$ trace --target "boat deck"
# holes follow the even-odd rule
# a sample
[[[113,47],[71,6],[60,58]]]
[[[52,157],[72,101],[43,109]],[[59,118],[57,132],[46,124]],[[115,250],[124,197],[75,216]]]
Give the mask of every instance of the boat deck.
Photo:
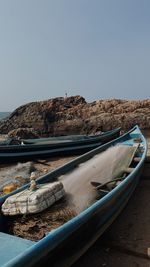
[[[0,262],[1,266],[13,258],[15,258],[18,254],[23,252],[28,248],[34,244],[34,242],[29,240],[27,240],[14,236],[0,232],[0,244],[3,244],[0,247],[0,253],[1,257]]]

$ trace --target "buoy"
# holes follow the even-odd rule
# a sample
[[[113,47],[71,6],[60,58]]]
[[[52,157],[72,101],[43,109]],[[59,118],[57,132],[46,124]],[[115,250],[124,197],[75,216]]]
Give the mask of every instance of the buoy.
[[[3,187],[3,194],[7,194],[17,189],[17,185],[14,183],[10,183],[12,184],[9,184]]]
[[[32,172],[30,178],[30,186],[29,190],[31,191],[35,191],[37,189],[36,180],[35,182],[36,177],[35,172]]]

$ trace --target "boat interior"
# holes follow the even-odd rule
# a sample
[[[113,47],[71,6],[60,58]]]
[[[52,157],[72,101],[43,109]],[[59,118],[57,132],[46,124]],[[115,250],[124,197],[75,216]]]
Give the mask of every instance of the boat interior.
[[[70,171],[52,179],[49,179],[50,182],[58,181],[62,183],[65,191],[65,196],[46,210],[38,214],[32,214],[12,216],[5,216],[1,214],[0,227],[0,242],[4,244],[0,249],[0,255],[3,255],[3,263],[14,257],[26,249],[34,244],[34,242],[39,240],[47,235],[69,220],[76,216],[89,207],[95,202],[98,201],[104,197],[123,182],[134,170],[140,162],[145,149],[143,141],[136,130],[128,136],[124,141],[119,144],[115,144],[104,151],[100,153],[96,153],[87,160],[80,163]],[[48,180],[43,178],[38,183],[40,187]],[[6,254],[6,249],[8,252],[10,247],[12,252]],[[37,225],[37,221],[39,226],[41,226],[40,231]],[[47,218],[47,222],[45,225],[44,222]],[[43,231],[41,234],[41,227]],[[14,242],[16,246],[13,246]]]

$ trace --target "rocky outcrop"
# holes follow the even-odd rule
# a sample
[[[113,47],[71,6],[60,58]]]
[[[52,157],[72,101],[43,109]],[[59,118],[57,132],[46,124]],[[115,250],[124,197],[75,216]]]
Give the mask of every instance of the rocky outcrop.
[[[12,138],[13,137],[27,138],[31,139],[29,138],[38,138],[39,136],[37,132],[32,128],[19,128],[11,130],[8,134],[8,137]]]
[[[121,126],[125,130],[126,130],[137,124],[143,129],[150,129],[150,99],[145,100],[141,101],[131,101],[114,99],[108,100],[101,100],[95,101],[91,103],[87,103],[83,97],[79,96],[74,96],[65,98],[61,97],[47,100],[45,101],[33,102],[20,107],[15,110],[7,119],[0,122],[0,134],[6,134],[15,129],[24,128],[24,134],[26,128],[31,129],[35,131],[35,136],[45,136],[49,135],[54,136],[71,134],[84,133],[93,133],[100,130],[105,131],[109,130],[113,128]]]

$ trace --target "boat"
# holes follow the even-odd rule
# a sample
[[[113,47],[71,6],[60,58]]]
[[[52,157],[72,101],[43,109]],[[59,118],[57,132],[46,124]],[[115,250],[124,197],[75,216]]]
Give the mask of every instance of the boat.
[[[102,164],[103,170],[108,171],[112,162],[112,158],[110,156],[110,163],[108,159],[109,151],[122,147],[128,151],[125,158],[121,150],[119,156],[116,149],[115,154],[119,159],[114,171],[116,171],[116,168],[120,168],[120,161],[122,158],[122,164],[127,164],[126,169],[123,170],[120,178],[116,178],[103,184],[91,177],[90,183],[90,188],[99,195],[99,198],[78,213],[78,214],[68,221],[54,230],[46,234],[46,236],[37,242],[32,241],[12,235],[7,232],[7,225],[9,220],[9,216],[4,216],[1,211],[0,220],[0,240],[1,244],[0,249],[0,267],[33,267],[38,266],[69,267],[94,243],[111,224],[116,218],[125,206],[133,193],[138,183],[146,155],[147,151],[147,143],[138,126],[136,126],[125,134],[77,158],[38,179],[38,184],[52,183],[55,179],[65,181],[67,176],[74,172],[74,176],[73,179],[77,179],[78,174],[77,170],[81,168],[87,163],[86,169],[89,165],[91,160],[98,160],[96,166],[100,166],[100,162],[107,164]],[[0,198],[0,206],[13,195],[26,189],[30,185],[26,185],[21,188],[7,195]],[[100,160],[100,156],[104,157],[102,161]],[[112,188],[107,186],[113,184]],[[84,190],[84,182],[82,181],[83,188]],[[71,186],[71,191],[75,186]],[[78,185],[77,181],[74,185]]]
[[[25,143],[26,144],[32,144],[44,142],[56,142],[68,140],[73,141],[78,140],[89,139],[96,135],[98,135],[98,134],[82,135],[77,134],[79,135],[75,134],[77,135],[70,135],[58,136],[48,137],[38,138],[26,139],[20,138],[20,141]],[[100,133],[101,136],[104,133]]]
[[[92,136],[85,138],[84,139],[80,138],[76,140],[70,139],[58,140],[50,141],[52,140],[42,141],[36,142],[32,144],[28,143],[30,144],[23,143],[15,145],[0,145],[0,162],[5,162],[25,160],[31,160],[35,158],[43,158],[47,157],[60,156],[78,154],[84,153],[101,145],[119,136],[120,134],[120,128],[117,128],[112,130],[98,135]]]
[[[25,144],[32,144],[49,142],[50,143],[55,143],[63,141],[74,141],[78,140],[89,139],[94,136],[99,134],[95,133],[97,134],[82,135],[82,134],[69,135],[59,136],[41,137],[37,138],[27,138],[29,139],[14,137],[7,137],[7,138],[0,141],[0,147],[1,145],[4,146],[8,145],[21,144],[23,142]],[[103,134],[103,132],[100,133]]]

